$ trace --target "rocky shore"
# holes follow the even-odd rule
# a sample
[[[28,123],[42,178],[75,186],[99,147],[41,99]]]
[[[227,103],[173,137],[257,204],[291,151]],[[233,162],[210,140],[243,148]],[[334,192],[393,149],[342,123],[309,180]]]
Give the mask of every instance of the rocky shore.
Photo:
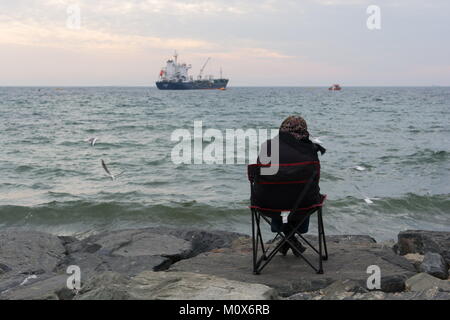
[[[284,257],[278,254],[261,275],[253,275],[251,239],[244,235],[221,231],[171,229],[163,227],[112,231],[94,235],[84,239],[53,235],[40,232],[9,229],[0,231],[0,299],[181,299],[287,299],[291,300],[364,299],[415,299],[450,300],[449,266],[450,262],[450,232],[415,231],[411,230],[399,233],[397,241],[389,243],[377,243],[372,237],[361,235],[327,236],[329,260],[324,263],[324,275],[317,274],[302,260],[290,254]],[[381,271],[381,289],[372,291],[367,290],[367,268],[371,265],[377,265]],[[67,268],[74,265],[81,269],[81,289],[68,289],[67,284]],[[315,260],[310,248],[305,254]],[[314,236],[309,236],[310,240],[315,241]]]

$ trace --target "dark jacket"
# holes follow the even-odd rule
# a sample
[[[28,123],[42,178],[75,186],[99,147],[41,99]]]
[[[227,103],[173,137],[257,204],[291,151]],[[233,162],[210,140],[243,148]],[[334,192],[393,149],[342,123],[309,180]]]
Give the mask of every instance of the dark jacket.
[[[273,175],[259,175],[255,182],[253,200],[252,205],[263,209],[267,209],[288,211],[294,208],[295,203],[305,186],[307,181],[312,177],[314,170],[317,174],[316,177],[310,185],[304,197],[299,206],[302,210],[321,203],[322,199],[319,186],[320,172],[320,162],[318,156],[319,150],[322,154],[326,151],[323,147],[308,140],[298,140],[288,133],[279,132],[279,168],[277,173]],[[272,144],[272,140],[268,140],[268,154],[271,154]]]

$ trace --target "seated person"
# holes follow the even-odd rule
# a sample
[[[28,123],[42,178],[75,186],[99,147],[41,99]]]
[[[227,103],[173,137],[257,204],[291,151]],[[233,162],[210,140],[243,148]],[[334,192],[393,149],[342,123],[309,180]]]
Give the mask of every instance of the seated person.
[[[303,189],[315,170],[317,171],[317,175],[309,187],[299,206],[298,215],[300,215],[307,210],[315,207],[319,205],[323,202],[323,197],[320,193],[319,183],[320,167],[320,162],[317,153],[320,151],[322,155],[326,150],[321,146],[310,141],[306,122],[302,117],[290,116],[282,122],[279,132],[279,167],[277,173],[270,175],[259,175],[258,181],[254,187],[254,203],[251,205],[256,207],[261,211],[272,217],[271,228],[273,232],[283,232],[286,236],[296,224],[295,220],[287,223],[283,223],[282,218],[278,212],[292,210]],[[308,233],[309,219],[308,217],[297,231],[301,233]],[[306,248],[294,237],[290,239],[296,245],[300,252],[303,252]],[[285,255],[289,249],[292,249],[288,243],[285,243],[279,252]],[[273,139],[267,141],[267,156],[271,156],[271,145],[274,144]],[[257,163],[261,164],[260,160],[264,156],[260,153]],[[296,251],[292,250],[297,257],[299,255]]]

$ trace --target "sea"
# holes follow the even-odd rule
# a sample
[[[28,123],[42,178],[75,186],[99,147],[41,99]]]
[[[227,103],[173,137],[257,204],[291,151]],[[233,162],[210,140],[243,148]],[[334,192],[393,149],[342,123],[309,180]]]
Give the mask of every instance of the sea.
[[[401,230],[412,229],[450,231],[450,120],[450,87],[344,87],[342,91],[329,91],[323,87],[231,87],[226,90],[162,91],[150,87],[0,87],[0,229],[15,227],[19,230],[39,230],[56,234],[84,236],[108,230],[162,226],[232,231],[251,234],[251,216],[248,208],[250,192],[245,165],[252,162],[250,143],[236,148],[236,155],[223,151],[225,161],[205,162],[199,153],[215,142],[217,160],[228,142],[225,130],[275,131],[288,115],[300,115],[306,119],[311,136],[318,140],[328,151],[320,157],[322,168],[320,186],[322,193],[328,194],[323,213],[326,234],[367,234],[380,241],[394,239]],[[193,163],[176,161],[174,157],[184,138],[183,146],[192,146],[197,143],[197,151],[192,151]],[[194,136],[195,123],[202,125],[203,132],[223,133],[223,139]],[[102,168],[102,159],[112,174],[123,174],[112,180]],[[98,138],[94,147],[86,140],[90,138]],[[311,222],[310,232],[315,233],[315,218]]]

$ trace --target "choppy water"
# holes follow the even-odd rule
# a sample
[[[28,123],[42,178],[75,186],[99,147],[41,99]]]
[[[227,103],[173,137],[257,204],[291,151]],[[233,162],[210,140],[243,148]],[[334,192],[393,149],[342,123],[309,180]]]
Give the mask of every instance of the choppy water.
[[[319,138],[328,151],[322,158],[321,190],[329,196],[324,213],[327,233],[369,234],[379,239],[394,238],[399,231],[408,228],[450,230],[449,139],[450,88],[431,88],[346,88],[340,92],[330,92],[324,88],[231,88],[226,91],[162,91],[152,88],[0,88],[0,228],[13,226],[67,234],[80,234],[115,228],[159,225],[188,226],[250,232],[250,216],[247,208],[249,193],[245,165],[177,165],[172,163],[170,153],[176,143],[169,140],[173,130],[183,128],[193,131],[193,120],[202,120],[205,128],[229,129],[242,128],[276,128],[285,117],[291,114],[302,114],[309,124],[311,134]],[[103,158],[114,172],[127,171],[115,182],[107,179],[99,160]],[[357,187],[368,197],[377,198],[372,205],[367,205]],[[97,145],[92,149],[84,139],[98,136]],[[348,169],[358,165],[368,168],[364,171]]]

